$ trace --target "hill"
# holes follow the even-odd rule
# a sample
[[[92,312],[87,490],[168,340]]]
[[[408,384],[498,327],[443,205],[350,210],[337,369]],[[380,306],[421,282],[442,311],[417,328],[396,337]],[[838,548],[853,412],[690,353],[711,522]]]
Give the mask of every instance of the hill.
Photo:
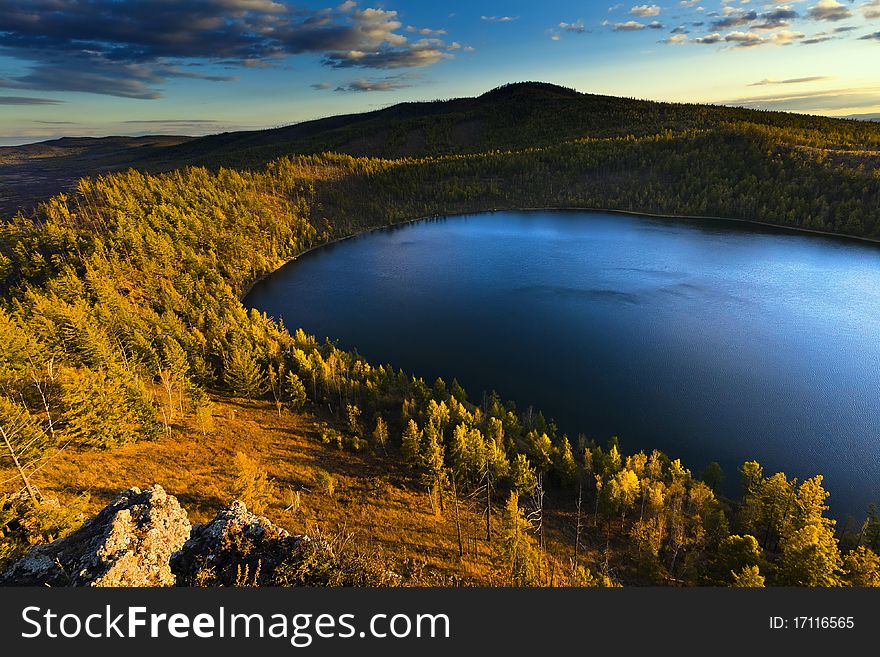
[[[230,133],[200,138],[170,149],[164,155],[180,162],[210,166],[254,167],[281,156],[331,151],[357,156],[389,158],[422,157],[544,147],[581,138],[639,137],[665,130],[713,129],[735,121],[770,127],[821,131],[828,138],[839,133],[841,142],[859,142],[880,148],[880,129],[850,121],[820,117],[702,105],[675,104],[581,93],[551,84],[528,82],[505,85],[474,98],[400,104],[367,113],[332,117],[265,131]]]
[[[835,162],[876,171],[880,152],[880,126],[872,122],[694,104],[674,104],[582,93],[547,83],[525,82],[505,85],[473,98],[403,103],[370,112],[329,117],[269,130],[230,132],[197,138],[169,137],[66,139],[15,148],[0,148],[0,213],[10,214],[19,209],[29,211],[37,201],[70,187],[78,177],[131,167],[155,173],[188,166],[258,168],[279,157],[334,152],[360,157],[396,158],[419,158],[550,147],[580,139],[640,138],[667,131],[720,131],[731,125],[746,125],[773,133],[774,142],[792,149],[808,148],[831,154]]]
[[[168,147],[187,141],[192,138],[179,136],[150,136],[144,137],[64,138],[20,146],[0,147],[0,216],[10,216],[19,211],[30,213],[38,202],[74,186],[80,178],[138,166],[149,160],[158,168],[162,157],[157,154]]]

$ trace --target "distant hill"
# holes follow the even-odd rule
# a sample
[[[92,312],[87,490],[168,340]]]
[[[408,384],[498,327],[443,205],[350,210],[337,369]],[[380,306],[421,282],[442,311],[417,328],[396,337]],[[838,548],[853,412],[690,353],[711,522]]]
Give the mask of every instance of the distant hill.
[[[841,119],[705,105],[665,103],[582,93],[567,88],[541,82],[524,82],[505,85],[476,97],[440,101],[403,103],[367,113],[337,116],[269,130],[225,133],[196,139],[169,149],[160,156],[182,162],[213,166],[252,167],[284,155],[333,151],[352,155],[391,158],[431,156],[546,146],[582,137],[642,136],[664,130],[709,129],[731,122],[746,122],[776,127],[793,127],[799,129],[830,130],[842,123]]]
[[[880,121],[880,113],[870,113],[866,114],[855,114],[846,116],[845,118],[850,119],[862,121]]]
[[[825,148],[836,151],[835,158],[847,158],[850,150],[863,158],[880,150],[880,126],[870,122],[705,105],[664,103],[583,93],[547,83],[525,82],[505,85],[476,97],[427,102],[409,102],[365,113],[334,116],[274,129],[224,133],[197,138],[181,137],[159,137],[88,139],[64,139],[13,148],[0,148],[0,214],[7,215],[22,207],[28,211],[36,201],[67,188],[82,176],[129,167],[158,172],[188,166],[255,168],[281,156],[332,151],[351,155],[387,158],[423,157],[545,147],[581,138],[642,137],[668,131],[711,131],[728,125],[743,123],[778,130],[776,137],[798,147]]]
[[[64,138],[13,147],[0,147],[0,217],[12,215],[19,210],[29,212],[36,202],[72,187],[80,178],[140,165],[147,160],[159,163],[158,151],[192,139],[192,137],[176,136],[114,137],[100,138]]]

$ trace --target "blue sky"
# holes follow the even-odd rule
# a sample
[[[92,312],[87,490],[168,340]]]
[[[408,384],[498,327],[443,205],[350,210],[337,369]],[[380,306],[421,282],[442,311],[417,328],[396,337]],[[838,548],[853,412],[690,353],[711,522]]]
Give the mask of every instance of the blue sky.
[[[327,115],[368,110],[402,101],[475,95],[506,82],[529,80],[549,81],[589,92],[671,101],[719,103],[833,115],[880,113],[880,0],[792,0],[780,3],[751,0],[672,0],[664,2],[504,2],[483,0],[435,2],[405,0],[314,2],[275,0],[0,0],[0,144],[24,143],[66,135],[95,136],[114,134],[198,134],[282,125]]]

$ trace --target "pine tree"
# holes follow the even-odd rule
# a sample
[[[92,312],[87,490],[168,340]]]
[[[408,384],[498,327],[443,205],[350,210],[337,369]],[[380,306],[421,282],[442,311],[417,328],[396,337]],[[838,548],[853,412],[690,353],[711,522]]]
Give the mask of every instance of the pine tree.
[[[554,468],[560,483],[564,488],[571,489],[575,488],[579,479],[578,467],[573,455],[571,446],[567,436],[564,436],[560,444],[555,451]]]
[[[859,546],[844,556],[843,562],[844,578],[848,585],[858,587],[880,587],[880,557],[866,546]]]
[[[746,566],[742,571],[732,574],[732,582],[731,586],[739,588],[761,588],[765,586],[765,578],[760,573],[758,566]]]
[[[540,554],[532,535],[532,527],[518,503],[518,497],[515,492],[511,492],[501,510],[498,526],[499,530],[499,542],[501,553],[511,584],[518,586],[532,586],[539,583],[540,561]]]
[[[419,428],[416,420],[410,419],[406,426],[402,435],[401,452],[404,462],[416,471],[423,467],[422,448],[422,432]]]
[[[251,352],[244,348],[237,348],[226,354],[223,363],[223,370],[224,382],[231,392],[239,396],[247,398],[258,398],[266,392],[266,381],[264,372]]]
[[[122,384],[118,376],[111,376],[106,372],[96,372],[86,369],[64,369],[61,378],[61,396],[60,403],[63,410],[59,423],[66,439],[80,445],[105,448],[135,441],[142,435],[139,430],[144,428],[136,412],[129,406],[131,395]]]
[[[307,400],[307,396],[305,387],[302,381],[298,375],[292,372],[288,372],[285,379],[284,394],[284,398],[291,410],[296,411],[300,410],[305,404]]]

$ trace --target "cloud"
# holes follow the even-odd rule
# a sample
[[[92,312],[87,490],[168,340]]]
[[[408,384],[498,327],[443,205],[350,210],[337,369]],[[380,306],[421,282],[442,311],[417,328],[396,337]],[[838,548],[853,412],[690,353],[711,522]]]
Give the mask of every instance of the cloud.
[[[643,17],[653,17],[658,16],[661,12],[661,8],[657,5],[638,5],[632,7],[629,13],[632,15]]]
[[[880,41],[880,31],[878,31],[858,38],[861,40],[875,40]]]
[[[776,45],[783,46],[787,46],[806,37],[803,33],[785,30],[784,30],[773,33],[769,38],[770,42]]]
[[[753,32],[748,32],[736,31],[728,34],[724,37],[725,42],[733,43],[738,47],[752,47],[764,44],[766,42],[765,38]]]
[[[831,79],[826,76],[810,76],[808,77],[794,78],[779,80],[765,79],[758,82],[752,83],[748,86],[761,86],[787,84],[798,84]]]
[[[710,27],[715,30],[726,29],[748,24],[757,19],[758,15],[756,11],[751,11],[735,10],[728,13],[726,17],[712,22]]]
[[[714,33],[705,36],[694,39],[694,42],[699,44],[710,45],[719,43],[723,41],[722,35],[718,33]]]
[[[0,96],[0,105],[54,105],[63,103],[65,101],[53,99],[16,96]]]
[[[358,92],[391,91],[411,87],[421,76],[414,74],[400,74],[379,79],[358,79],[336,88],[335,92]]]
[[[406,32],[411,33],[416,33],[423,36],[441,36],[447,34],[447,30],[443,29],[417,28],[411,25],[408,25],[405,30]]]
[[[656,20],[649,23],[647,27],[650,29],[664,29],[665,25],[661,22]]]
[[[672,44],[678,44],[685,43],[688,39],[687,34],[679,33],[675,33],[670,35],[667,39],[661,40],[660,43]]]
[[[116,0],[65,2],[58,0],[4,0],[0,20],[0,56],[20,60],[27,69],[0,82],[6,88],[86,92],[136,98],[160,98],[163,84],[174,77],[214,81],[234,79],[229,76],[206,75],[188,68],[209,64],[248,68],[278,64],[283,58],[304,54],[319,54],[326,65],[336,67],[356,66],[382,68],[425,67],[451,57],[439,37],[446,33],[441,29],[413,27],[411,33],[432,38],[430,46],[423,40],[410,41],[396,11],[359,7],[349,0],[334,8],[306,9],[271,0],[201,0],[197,2],[170,2],[166,0],[144,0],[123,5]]]
[[[865,19],[871,20],[872,19],[880,18],[880,0],[873,0],[859,6],[859,10],[864,15]]]
[[[852,14],[846,6],[834,0],[819,0],[817,4],[809,9],[808,15],[816,20],[831,21],[836,21],[850,18]]]
[[[486,16],[484,15],[480,17],[482,21],[493,22],[510,22],[518,20],[520,16]]]
[[[572,23],[562,22],[558,24],[559,28],[563,30],[580,34],[580,33],[584,33],[586,29],[582,20],[580,19]]]
[[[723,105],[731,105],[755,109],[801,111],[823,111],[875,107],[880,105],[880,87],[865,87],[785,94],[778,94],[736,99],[722,102]]]
[[[790,5],[777,7],[772,11],[761,13],[759,17],[762,23],[753,25],[751,29],[766,30],[770,30],[787,27],[792,20],[799,18],[799,14]]]
[[[154,124],[177,125],[206,125],[220,123],[216,120],[206,119],[151,119],[147,120],[126,120],[121,122],[124,124]]]
[[[309,85],[312,89],[317,91],[326,90],[330,89],[333,86],[329,83],[325,82],[319,82],[321,83],[316,83]]]
[[[645,29],[646,25],[643,24],[636,21],[631,20],[626,22],[614,24],[613,29],[615,31],[636,31]]]
[[[365,68],[382,69],[413,68],[429,66],[445,59],[452,59],[453,55],[449,53],[443,42],[436,39],[423,39],[405,47],[395,48],[386,48],[372,52],[359,50],[352,50],[343,52],[329,53],[322,60],[322,64],[335,68]]]

